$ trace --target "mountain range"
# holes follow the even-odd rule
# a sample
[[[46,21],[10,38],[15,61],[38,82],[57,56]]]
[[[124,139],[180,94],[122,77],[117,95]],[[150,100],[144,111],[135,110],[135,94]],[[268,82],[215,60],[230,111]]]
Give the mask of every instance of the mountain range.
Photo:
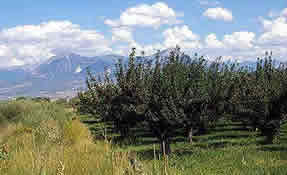
[[[122,59],[125,63],[129,58],[123,56],[115,55],[109,55],[90,57],[86,57],[75,54],[70,54],[63,56],[55,56],[40,64],[5,68],[0,68],[0,100],[7,99],[14,97],[25,96],[40,96],[54,98],[62,98],[74,96],[80,90],[85,89],[85,82],[87,75],[86,70],[89,69],[95,74],[104,72],[106,68],[112,68],[118,59]],[[247,61],[239,63],[242,66],[247,66],[251,68],[256,68],[256,61]],[[161,56],[167,56],[170,51],[166,50],[160,53]],[[155,55],[152,55],[147,58],[154,60]]]
[[[91,57],[85,57],[78,55],[74,54],[70,54],[65,56],[56,56],[49,59],[49,60],[37,65],[29,66],[24,66],[8,68],[4,68],[0,69],[0,99],[8,99],[13,97],[22,96],[41,96],[55,98],[62,98],[75,95],[77,91],[85,88],[85,82],[87,75],[85,70],[89,69],[94,73],[104,72],[105,68],[111,67],[115,64],[117,59],[125,59],[125,57],[116,55],[110,55]]]

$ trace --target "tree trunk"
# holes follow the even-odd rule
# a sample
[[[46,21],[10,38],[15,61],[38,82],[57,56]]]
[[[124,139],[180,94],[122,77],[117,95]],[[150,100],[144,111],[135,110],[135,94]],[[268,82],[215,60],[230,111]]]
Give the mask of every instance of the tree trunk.
[[[189,143],[192,144],[193,142],[193,128],[191,128],[193,127],[189,128],[188,135]]]
[[[267,128],[263,128],[261,131],[261,133],[264,137],[265,135],[265,143],[268,144],[273,144],[274,138],[276,134],[276,131],[275,133],[274,129]]]
[[[274,136],[274,134],[270,133],[271,134],[267,134],[266,137],[266,143],[269,144],[273,144]]]
[[[160,146],[161,150],[161,152],[163,156],[168,155],[171,153],[170,142],[169,144],[169,139],[162,139],[160,140],[161,144],[161,148]]]

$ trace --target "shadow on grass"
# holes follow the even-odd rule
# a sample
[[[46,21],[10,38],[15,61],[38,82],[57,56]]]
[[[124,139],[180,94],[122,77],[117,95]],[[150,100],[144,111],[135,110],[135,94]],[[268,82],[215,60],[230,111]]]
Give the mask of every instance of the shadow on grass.
[[[232,139],[247,138],[251,136],[244,134],[246,135],[240,134],[242,135],[220,135],[210,136],[206,139],[211,140],[227,139]]]
[[[146,146],[155,144],[159,144],[159,143],[158,139],[157,139],[153,137],[144,137],[146,138],[140,137],[136,137],[139,138],[134,140],[136,141],[128,143],[129,146]],[[171,141],[171,143],[186,143],[188,140],[185,138],[172,138]],[[114,137],[114,143],[116,143],[120,144],[123,140],[124,142],[126,140],[118,137]],[[198,139],[193,139],[194,141],[198,141]],[[125,145],[125,144],[123,141],[123,145]]]
[[[240,127],[245,126],[241,123],[228,123],[224,124],[217,124],[216,127]]]
[[[235,131],[251,131],[252,129],[244,127],[240,127],[238,128],[220,128],[210,129],[211,132],[220,132]]]
[[[179,138],[174,138],[173,137],[172,142],[182,143],[180,142],[188,142],[188,139],[186,138],[181,138],[183,137]],[[194,140],[194,139],[193,138],[193,140]]]
[[[226,141],[221,141],[223,142],[218,142],[206,143],[194,145],[194,147],[200,148],[203,149],[212,149],[210,148],[214,149],[219,148],[223,148],[227,146],[230,146],[231,143]]]
[[[278,152],[287,152],[287,146],[279,146],[273,145],[275,146],[264,146],[257,149],[260,151],[262,151],[275,152],[273,151]]]
[[[137,151],[137,154],[141,160],[145,160],[143,161],[150,160],[157,159],[157,160],[162,158],[161,152],[157,149],[156,148],[155,153],[153,149],[147,149],[145,150]],[[183,149],[178,149],[172,148],[172,153],[168,156],[183,156],[183,155],[187,156],[193,154],[192,148],[191,150]]]

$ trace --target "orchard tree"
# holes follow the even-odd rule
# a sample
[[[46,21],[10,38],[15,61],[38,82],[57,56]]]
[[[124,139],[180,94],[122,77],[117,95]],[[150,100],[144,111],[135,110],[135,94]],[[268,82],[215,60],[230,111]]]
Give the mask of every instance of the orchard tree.
[[[200,133],[198,134],[203,134],[207,132],[207,127],[214,123],[227,112],[227,108],[229,105],[229,101],[232,97],[233,83],[235,80],[233,76],[233,70],[234,72],[237,64],[231,64],[229,65],[222,63],[221,58],[217,59],[208,66],[207,65],[207,61],[202,57],[198,58],[200,59],[194,58],[192,63],[188,65],[188,69],[189,77],[185,80],[189,82],[187,87],[190,94],[186,99],[188,102],[185,109],[186,114],[185,117],[185,127],[188,133],[189,142],[192,143],[192,137],[196,131]]]
[[[256,70],[253,72],[247,72],[249,71],[242,72],[238,80],[237,87],[234,92],[233,98],[233,102],[234,108],[233,114],[238,115],[239,119],[246,120],[250,122],[254,130],[257,128],[260,130],[262,135],[266,136],[266,143],[273,143],[274,137],[278,134],[283,115],[286,114],[287,97],[286,84],[287,77],[286,70],[280,66],[276,68],[274,64],[273,65],[272,54],[266,53],[266,57],[262,60],[258,59],[257,64]]]

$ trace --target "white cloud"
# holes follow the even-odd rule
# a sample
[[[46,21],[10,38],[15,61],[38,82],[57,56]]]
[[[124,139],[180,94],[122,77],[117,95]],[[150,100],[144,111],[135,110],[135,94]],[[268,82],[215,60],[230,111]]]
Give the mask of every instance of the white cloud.
[[[256,61],[256,58],[264,56],[265,51],[273,51],[273,55],[278,59],[282,59],[287,56],[287,50],[285,46],[287,43],[287,33],[285,29],[287,28],[287,8],[277,15],[279,16],[274,16],[268,20],[262,19],[263,33],[255,35],[255,33],[248,31],[240,31],[227,34],[219,38],[215,33],[208,34],[202,40],[188,25],[176,26],[166,29],[163,33],[164,38],[162,43],[159,43],[147,45],[142,45],[140,44],[127,34],[126,37],[122,37],[122,41],[126,40],[127,41],[131,40],[133,42],[127,42],[127,45],[122,45],[116,48],[117,52],[127,55],[132,47],[136,47],[139,55],[141,51],[146,51],[146,55],[153,54],[159,49],[161,50],[173,47],[179,45],[185,53],[194,54],[194,52],[205,55],[211,55],[210,59],[220,56],[225,60],[229,59],[242,61],[247,60],[251,60]],[[214,15],[213,19],[233,20],[231,11],[228,18],[224,13]],[[213,8],[221,10],[221,8]],[[123,31],[123,36],[125,36]]]
[[[132,27],[136,26],[149,27],[157,28],[161,25],[166,24],[177,24],[183,22],[177,19],[177,18],[183,14],[178,14],[171,8],[165,3],[161,2],[159,2],[152,5],[144,4],[129,8],[123,12],[122,13],[120,17],[120,19],[113,20],[109,19],[105,20],[105,24],[110,25],[108,26],[116,27],[127,26]]]
[[[125,10],[117,20],[106,20],[105,23],[111,26],[111,31],[112,37],[108,40],[105,36],[93,29],[87,30],[82,28],[78,25],[67,21],[53,21],[42,23],[38,25],[26,25],[0,30],[0,67],[38,63],[44,61],[57,54],[75,53],[85,56],[90,56],[101,55],[107,53],[111,53],[123,55],[127,55],[132,47],[136,47],[138,56],[143,50],[147,56],[153,54],[157,51],[177,46],[178,45],[187,53],[196,53],[215,56],[222,56],[226,59],[234,58],[241,59],[255,58],[264,55],[264,52],[272,50],[274,55],[279,58],[287,56],[287,8],[278,13],[278,15],[271,18],[261,19],[263,32],[256,35],[252,32],[246,31],[241,31],[235,32],[218,37],[215,33],[211,33],[201,39],[199,35],[194,32],[189,25],[171,26],[162,32],[163,38],[162,42],[158,41],[145,45],[136,40],[133,34],[137,27],[150,27],[155,28],[165,24],[172,25],[180,22],[177,17],[181,16],[163,2],[151,5],[143,4]],[[209,8],[203,14],[213,19],[219,19],[227,21],[232,21],[233,17],[231,12],[226,9],[220,8]],[[212,1],[201,0],[206,4]]]
[[[126,55],[125,56],[129,54],[132,48],[136,48],[136,55],[141,56],[142,52],[147,56],[154,54],[159,50],[167,49],[162,45],[163,44],[158,43],[147,45],[142,45],[136,42],[134,42],[127,45],[120,45],[116,47],[115,46],[114,52],[115,54],[124,55]]]
[[[183,51],[189,54],[194,54],[195,51],[201,54],[205,54],[217,56],[222,56],[226,59],[233,57],[242,59],[247,58],[251,56],[258,56],[258,54],[261,54],[255,44],[256,44],[255,34],[251,32],[244,31],[236,32],[230,34],[224,35],[222,40],[218,39],[215,33],[212,33],[206,36],[204,40],[201,40],[199,36],[192,31],[190,27],[185,25],[181,26],[177,26],[167,29],[163,33],[164,39],[163,44],[159,43],[147,45],[142,45],[136,42],[132,42],[127,45],[122,45],[115,49],[116,53],[123,55],[127,55],[132,47],[137,47],[137,52],[140,56],[141,51],[145,51],[146,55],[154,54],[158,50],[162,50],[175,47],[177,45],[179,45]]]
[[[25,62],[21,60],[15,59],[17,58],[12,58],[11,61],[12,65],[15,66],[21,66],[25,64]]]
[[[0,57],[2,57],[8,55],[9,51],[9,48],[5,45],[0,45]]]
[[[120,41],[130,43],[134,42],[132,31],[132,29],[125,27],[121,27],[119,28],[113,28],[112,31],[112,40],[115,41]]]
[[[216,34],[212,33],[213,34],[210,34],[206,37],[205,42],[207,48],[223,48],[224,46],[224,45],[221,41],[217,40],[217,38]]]
[[[164,46],[167,48],[174,47],[177,45],[179,45],[184,48],[191,48],[189,49],[199,48],[200,46],[200,45],[199,41],[200,37],[192,32],[192,31],[188,26],[184,25],[185,26],[178,27],[178,26],[171,28],[168,29],[163,32],[164,38],[165,36]]]
[[[110,47],[109,48],[110,43],[106,40],[104,36],[94,30],[87,30],[81,29],[79,25],[73,24],[68,21],[50,21],[36,25],[31,25],[17,26],[13,28],[3,29],[0,33],[0,60],[2,61],[0,67],[4,67],[23,64],[34,64],[46,60],[52,56],[57,54],[70,53],[74,53],[79,54],[86,56],[97,55],[112,51]]]
[[[114,53],[122,55],[127,55],[129,52],[131,48],[135,47],[137,49],[137,53],[139,56],[143,50],[145,53],[145,55],[149,55],[153,54],[157,52],[157,50],[163,50],[169,48],[176,47],[174,46],[178,45],[184,50],[189,50],[198,49],[201,47],[200,38],[197,34],[193,33],[191,29],[186,25],[182,25],[184,26],[174,26],[176,27],[166,29],[163,33],[164,39],[163,43],[156,43],[147,45],[143,45],[137,42],[129,37],[117,37],[118,38],[122,38],[121,41],[131,41],[126,43],[128,44],[126,45],[122,44],[122,45],[117,46],[113,49]],[[121,33],[117,33],[118,36]],[[114,36],[113,34],[113,38],[117,38]],[[125,35],[121,34],[121,36]]]
[[[227,34],[223,36],[223,40],[218,40],[216,34],[214,33],[208,35],[205,39],[205,48],[212,49],[222,49],[236,51],[234,50],[239,50],[241,51],[253,48],[255,47],[255,35],[253,32],[241,31],[239,32],[235,32],[231,34]]]
[[[261,20],[263,26],[264,32],[261,36],[260,35],[259,42],[260,44],[269,45],[280,45],[287,44],[287,9],[285,9],[280,13],[282,14],[278,17],[272,20],[268,20],[264,19]]]
[[[218,7],[216,8],[209,8],[202,14],[205,16],[211,19],[218,20],[231,21],[233,20],[233,16],[231,11],[225,8]]]
[[[270,18],[272,18],[280,16],[280,15],[281,14],[276,11],[270,10],[272,11],[269,11],[267,16]]]
[[[287,17],[287,8],[286,8],[282,10],[281,15]]]
[[[82,69],[79,65],[74,72],[74,73],[78,73],[82,72]]]
[[[142,50],[140,50],[145,52],[145,55],[149,55],[154,54],[159,50],[163,50],[165,48],[161,45],[163,44],[157,43],[150,45],[142,46]]]
[[[209,57],[209,59],[214,59],[219,56],[222,56],[223,60],[249,60],[253,58],[257,58],[257,57],[262,55],[260,51],[261,51],[259,47],[256,45],[256,41],[255,34],[251,32],[243,31],[238,31],[240,32],[236,32],[229,34],[224,35],[222,40],[218,39],[215,33],[210,33],[212,34],[207,35],[204,41],[204,45],[203,49],[200,50],[201,54],[207,55],[211,55],[213,57]]]
[[[224,45],[227,47],[235,49],[248,49],[252,48],[255,40],[255,34],[252,32],[243,31],[241,32],[235,32],[230,35],[225,35],[223,41]]]
[[[277,57],[279,59],[286,61],[287,53],[286,44],[287,46],[287,30],[286,32],[287,24],[287,8],[284,8],[275,19],[266,19],[262,18],[261,21],[263,29],[263,33],[258,37],[257,43],[258,47],[263,51],[268,51],[272,50],[273,51],[273,55]]]
[[[199,0],[199,4],[203,6],[213,6],[220,5],[220,2],[219,1],[209,0]]]

